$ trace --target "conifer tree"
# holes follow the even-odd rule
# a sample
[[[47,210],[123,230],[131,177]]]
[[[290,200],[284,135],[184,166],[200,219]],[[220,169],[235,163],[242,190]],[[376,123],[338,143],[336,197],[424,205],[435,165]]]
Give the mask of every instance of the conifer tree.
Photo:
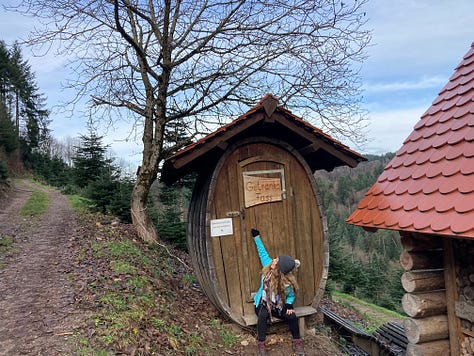
[[[99,136],[91,121],[88,122],[88,135],[80,135],[81,145],[76,147],[76,153],[72,160],[74,165],[74,182],[78,187],[83,188],[90,184],[92,182],[97,180],[106,173],[110,173],[114,170],[111,159],[106,158],[106,154],[108,147],[102,144],[103,136]]]
[[[19,147],[19,143],[16,129],[6,109],[6,106],[4,102],[0,100],[0,149],[3,149],[6,153],[10,153],[14,151]]]
[[[40,93],[35,81],[35,76],[28,62],[24,59],[18,44],[15,42],[10,50],[4,42],[0,40],[0,101],[2,104],[2,113],[3,117],[7,116],[9,120],[13,123],[14,130],[8,133],[9,135],[14,134],[22,141],[23,156],[27,161],[31,159],[31,152],[42,149],[43,144],[49,139],[48,120],[49,111],[45,109],[45,100],[44,95]],[[7,125],[4,120],[3,125]]]

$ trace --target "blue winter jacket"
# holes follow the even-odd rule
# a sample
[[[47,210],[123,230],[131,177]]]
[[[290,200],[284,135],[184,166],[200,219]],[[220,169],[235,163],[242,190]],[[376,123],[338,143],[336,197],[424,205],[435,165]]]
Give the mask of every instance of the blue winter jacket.
[[[258,254],[262,265],[262,267],[266,267],[271,263],[273,259],[269,255],[264,246],[261,240],[260,236],[256,236],[254,239],[257,249]],[[286,287],[286,293],[285,306],[289,309],[293,309],[293,303],[295,299],[295,294],[293,289],[291,285]],[[260,286],[254,298],[254,303],[256,307],[260,304],[262,296],[264,286],[263,282],[264,280],[264,276],[262,273]]]

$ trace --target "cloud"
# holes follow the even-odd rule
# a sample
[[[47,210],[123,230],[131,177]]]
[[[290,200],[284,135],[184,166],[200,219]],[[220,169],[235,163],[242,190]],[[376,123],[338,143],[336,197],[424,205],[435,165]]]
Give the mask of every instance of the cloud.
[[[370,93],[375,92],[379,93],[382,92],[386,92],[412,90],[428,89],[435,88],[439,89],[447,83],[447,78],[439,76],[435,76],[431,77],[423,77],[416,81],[403,81],[383,82],[375,83],[377,82],[365,83],[363,86],[364,91]]]
[[[396,110],[372,112],[369,115],[370,126],[369,127],[369,134],[370,138],[364,149],[364,153],[369,154],[383,154],[389,152],[396,152],[402,145],[404,141],[409,135],[420,118],[422,114],[426,111],[427,107],[418,107],[404,110]]]

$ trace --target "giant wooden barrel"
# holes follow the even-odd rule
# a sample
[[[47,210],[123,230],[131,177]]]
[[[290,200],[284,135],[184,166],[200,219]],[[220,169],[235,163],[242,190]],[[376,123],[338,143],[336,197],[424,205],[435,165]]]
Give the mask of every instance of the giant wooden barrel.
[[[296,273],[300,288],[296,297],[295,306],[317,306],[323,294],[327,278],[329,261],[327,229],[320,202],[316,181],[306,161],[294,148],[284,141],[262,137],[252,137],[238,141],[226,150],[213,169],[201,173],[195,186],[189,211],[187,241],[197,277],[202,288],[213,304],[224,314],[244,327],[255,322],[253,295],[259,288],[261,267],[254,242],[250,234],[250,228],[260,229],[262,239],[271,257],[286,254],[301,260],[301,265]]]

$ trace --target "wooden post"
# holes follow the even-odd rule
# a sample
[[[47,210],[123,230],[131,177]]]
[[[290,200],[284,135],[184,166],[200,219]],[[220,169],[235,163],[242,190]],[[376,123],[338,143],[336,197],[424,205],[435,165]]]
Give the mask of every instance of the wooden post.
[[[418,318],[441,314],[446,313],[446,300],[445,291],[437,291],[435,292],[420,293],[418,294],[406,293],[402,299],[402,306],[405,312],[411,317]]]
[[[437,340],[448,339],[449,334],[448,325],[448,319],[446,315],[438,315],[419,319],[408,318],[404,320],[405,333],[407,338],[409,342],[414,344]]]
[[[449,340],[437,340],[439,341],[426,342],[428,343],[414,344],[410,343],[407,345],[406,356],[450,356]]]
[[[425,271],[411,272],[409,271],[404,273],[401,278],[402,285],[406,292],[418,292],[438,290],[445,288],[444,279],[444,274],[442,270],[435,271]]]
[[[306,331],[305,321],[305,317],[304,316],[299,318],[298,319],[300,335],[302,338],[305,335]]]
[[[456,276],[454,256],[453,245],[452,245],[455,240],[449,239],[444,239],[444,248],[445,260],[444,271],[446,288],[447,308],[449,331],[450,347],[452,351],[453,355],[459,355],[460,350],[459,339],[460,322],[455,313],[455,301],[457,300],[456,283]]]

